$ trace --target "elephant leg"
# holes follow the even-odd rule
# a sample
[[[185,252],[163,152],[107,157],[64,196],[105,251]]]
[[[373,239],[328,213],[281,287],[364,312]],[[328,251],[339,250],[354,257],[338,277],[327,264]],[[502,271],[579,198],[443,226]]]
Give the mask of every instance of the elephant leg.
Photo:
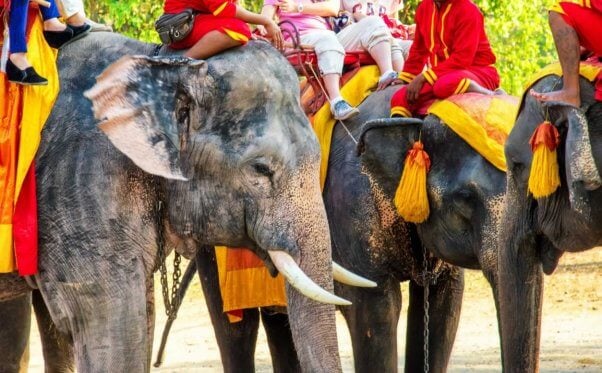
[[[120,260],[127,261],[127,266],[95,258],[86,265],[54,262],[53,271],[45,270],[40,272],[38,283],[48,309],[59,331],[70,334],[73,340],[77,372],[147,372],[150,368],[148,363],[147,316],[146,286],[145,281],[146,273],[142,262],[136,258],[125,258],[125,253],[121,253]],[[66,281],[55,278],[56,274],[73,276]],[[86,269],[85,274],[78,270],[82,267]],[[74,256],[73,259],[80,260],[82,256]]]
[[[262,321],[266,334],[271,355],[274,373],[301,372],[301,368],[294,345],[287,314],[272,312],[262,308],[261,313]]]
[[[254,372],[254,358],[259,322],[259,309],[244,309],[242,322],[230,323],[227,316],[223,311],[223,304],[219,287],[219,281],[214,247],[201,247],[198,252],[196,258],[198,272],[207,305],[220,351],[224,372],[242,373],[247,372]]]
[[[29,359],[29,350],[28,345],[30,332],[31,314],[31,293],[26,294],[0,303],[0,373],[10,373],[27,372]]]
[[[401,293],[398,280],[392,279],[378,281],[378,288],[370,289],[351,287],[337,284],[336,294],[352,301],[352,305],[340,308],[348,325],[352,341],[355,367],[355,372],[396,372],[398,360],[397,351],[397,329],[401,307]]]
[[[73,343],[69,337],[58,331],[50,316],[49,312],[45,304],[39,291],[33,291],[32,302],[36,317],[42,344],[45,367],[45,372],[48,373],[74,372],[75,365],[73,351]]]
[[[429,351],[429,372],[446,372],[459,322],[464,285],[464,275],[463,270],[456,267],[450,267],[449,271],[442,273],[437,280],[435,285],[429,286],[429,339],[428,343]],[[424,370],[424,288],[410,280],[409,293],[409,300],[407,326],[405,372],[420,372]]]

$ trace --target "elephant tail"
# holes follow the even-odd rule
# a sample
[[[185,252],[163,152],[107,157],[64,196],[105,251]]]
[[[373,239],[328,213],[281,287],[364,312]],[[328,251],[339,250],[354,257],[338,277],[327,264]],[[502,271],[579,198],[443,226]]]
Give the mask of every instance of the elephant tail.
[[[157,354],[157,358],[154,364],[154,367],[160,367],[164,359],[164,354],[168,336],[173,323],[177,316],[178,311],[187,291],[197,269],[196,260],[192,259],[189,263],[181,280],[180,286],[178,289],[175,302],[175,307],[172,314],[168,319],[163,330],[161,341]]]

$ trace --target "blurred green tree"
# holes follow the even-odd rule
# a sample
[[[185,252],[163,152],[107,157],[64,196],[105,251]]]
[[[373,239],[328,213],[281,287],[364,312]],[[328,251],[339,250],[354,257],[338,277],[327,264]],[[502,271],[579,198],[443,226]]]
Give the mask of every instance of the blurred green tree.
[[[547,9],[553,0],[510,1],[496,0],[474,0],[484,14],[487,29],[491,44],[498,58],[497,66],[502,78],[502,86],[510,93],[516,95],[521,94],[524,86],[534,72],[557,58],[547,20]],[[136,0],[85,0],[90,18],[112,25],[115,30],[131,37],[151,42],[159,42],[153,27],[154,22],[162,12],[163,2],[152,2]],[[415,9],[420,0],[407,0],[404,7],[400,12],[400,19],[407,24],[413,23]],[[240,0],[239,3],[249,10],[260,11],[263,0]]]

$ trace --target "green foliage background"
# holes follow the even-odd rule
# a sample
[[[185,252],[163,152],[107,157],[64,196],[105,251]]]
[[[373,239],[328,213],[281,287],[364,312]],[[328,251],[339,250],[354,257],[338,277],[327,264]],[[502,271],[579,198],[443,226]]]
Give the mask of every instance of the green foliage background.
[[[505,0],[473,0],[483,12],[490,41],[498,58],[497,66],[502,78],[502,87],[512,94],[519,95],[531,75],[540,68],[553,61],[557,58],[547,20],[547,9],[554,0],[509,1]],[[152,25],[162,12],[163,2],[132,0],[86,0],[86,9],[91,19],[112,25],[115,30],[132,37],[147,41],[159,42]],[[405,8],[400,12],[400,19],[407,24],[413,23],[413,15],[416,7],[420,0],[407,0]],[[263,0],[240,0],[239,3],[250,10],[259,11]]]

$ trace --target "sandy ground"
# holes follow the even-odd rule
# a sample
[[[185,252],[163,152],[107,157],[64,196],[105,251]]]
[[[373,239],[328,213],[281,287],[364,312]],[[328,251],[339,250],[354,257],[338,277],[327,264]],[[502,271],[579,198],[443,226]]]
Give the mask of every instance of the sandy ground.
[[[541,350],[541,372],[602,372],[602,247],[579,254],[566,254],[561,260],[561,265],[551,277],[546,277]],[[479,271],[467,271],[463,309],[457,337],[449,368],[449,372],[501,372],[498,334],[494,303],[489,286]],[[172,329],[167,348],[165,362],[161,368],[151,368],[158,372],[222,372],[219,353],[200,286],[196,281],[189,291],[187,298]],[[345,373],[353,371],[353,359],[350,339],[343,317],[337,314],[337,325],[342,362]],[[264,333],[260,330],[256,354],[256,371],[261,372],[271,372],[271,364]],[[33,330],[32,338],[30,372],[43,372],[43,363],[37,330]],[[403,371],[405,336],[407,304],[404,305],[398,331],[399,371]],[[157,292],[157,326],[153,359],[155,359],[157,346],[165,320],[160,293]],[[407,285],[402,284],[404,304],[407,297]]]

